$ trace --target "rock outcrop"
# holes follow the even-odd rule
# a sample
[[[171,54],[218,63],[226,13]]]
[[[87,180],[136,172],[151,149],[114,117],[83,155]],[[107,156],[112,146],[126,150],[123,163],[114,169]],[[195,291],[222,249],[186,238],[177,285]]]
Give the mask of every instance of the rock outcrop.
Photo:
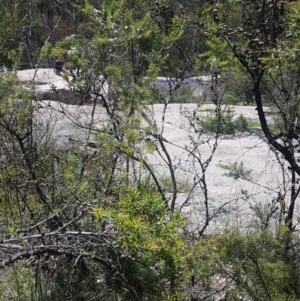
[[[202,168],[206,160],[210,162],[205,175],[208,192],[205,200],[201,187],[195,188],[191,194],[183,189],[176,192],[177,204],[182,207],[182,211],[188,218],[194,233],[201,229],[207,218],[206,211],[211,219],[207,232],[211,232],[234,226],[244,228],[250,227],[259,221],[257,211],[268,216],[273,207],[272,201],[276,200],[278,189],[283,189],[284,184],[282,176],[283,172],[277,158],[257,132],[259,127],[240,135],[223,135],[219,138],[218,146],[210,160],[214,140],[210,141],[207,136],[198,146],[197,150],[198,157],[194,157],[187,150],[192,148],[191,141],[196,138],[190,128],[186,116],[193,116],[200,119],[210,113],[213,109],[212,105],[182,104],[170,104],[166,109],[161,103],[149,107],[157,125],[163,129],[162,135],[166,142],[167,151],[176,169],[176,176],[187,188],[194,184],[190,181],[202,176]],[[95,147],[93,131],[88,130],[91,126],[95,129],[101,129],[108,121],[108,117],[104,108],[98,103],[94,109],[91,105],[78,106],[80,98],[74,94],[63,77],[55,75],[52,69],[18,71],[18,78],[29,88],[35,89],[38,99],[43,100],[39,104],[36,116],[45,127],[51,128],[51,137],[60,151],[70,148],[88,148],[90,152],[95,152]],[[155,152],[146,156],[149,163],[161,177],[169,177],[169,169],[162,152]],[[234,119],[241,115],[254,124],[258,124],[257,112],[253,106],[230,106]],[[247,179],[230,176],[230,172],[236,172],[239,167],[250,174],[251,178]],[[271,113],[267,122],[272,122]],[[296,206],[295,210],[299,213],[300,207]]]
[[[67,81],[63,76],[59,76],[54,73],[53,69],[47,68],[49,69],[31,69],[18,71],[17,74],[18,79],[31,89],[32,86],[35,90],[35,93],[38,100],[52,100],[57,101],[68,104],[80,104],[80,97],[73,92],[70,87]]]

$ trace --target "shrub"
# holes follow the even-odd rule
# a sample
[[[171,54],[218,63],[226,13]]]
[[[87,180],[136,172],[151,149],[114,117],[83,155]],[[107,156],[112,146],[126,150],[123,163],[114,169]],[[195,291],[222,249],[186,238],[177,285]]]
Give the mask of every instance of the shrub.
[[[280,301],[287,300],[294,301],[299,300],[299,275],[297,269],[299,257],[297,248],[295,248],[287,254],[287,249],[286,240],[291,240],[293,245],[299,245],[299,240],[295,236],[292,240],[290,234],[286,228],[278,227],[280,228],[270,230],[266,229],[257,233],[252,232],[244,233],[237,229],[228,229],[228,233],[214,235],[205,240],[199,240],[195,253],[193,257],[194,267],[197,277],[203,286],[202,279],[222,279],[217,286],[217,291],[223,290],[224,295],[222,300],[265,300]]]
[[[221,116],[220,120],[215,114],[210,114],[205,117],[201,120],[200,119],[200,123],[204,131],[210,133],[214,133],[218,132],[220,134],[226,134],[228,135],[233,134],[237,131],[247,131],[249,128],[249,124],[246,118],[242,115],[240,115],[235,119],[233,113],[229,111],[221,112]]]
[[[201,96],[201,95],[198,96],[196,92],[195,94],[196,89],[187,85],[182,85],[173,92],[172,97],[170,94],[170,89],[167,87],[163,87],[159,88],[159,91],[162,97],[168,99],[173,103],[199,103]]]
[[[225,94],[223,96],[223,102],[230,105],[236,105],[240,103],[240,99],[235,93],[229,92],[225,92]]]
[[[235,104],[242,103],[251,104],[253,101],[253,94],[249,78],[242,72],[236,68],[233,68],[232,70],[224,72],[222,76],[224,91],[223,101],[227,104]]]
[[[244,168],[243,162],[237,163],[239,162],[235,162],[232,164],[219,164],[218,166],[223,169],[228,170],[228,172],[224,174],[227,176],[235,179],[239,179],[240,178],[246,180],[251,180],[251,170],[248,170]]]

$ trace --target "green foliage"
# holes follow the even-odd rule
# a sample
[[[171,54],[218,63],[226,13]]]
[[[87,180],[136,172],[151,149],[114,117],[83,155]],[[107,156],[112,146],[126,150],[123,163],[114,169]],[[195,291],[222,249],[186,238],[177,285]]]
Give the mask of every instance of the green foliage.
[[[35,281],[34,276],[34,272],[27,265],[26,267],[26,262],[22,262],[6,269],[0,273],[0,301],[15,300],[24,300],[29,301],[31,298],[32,290],[34,290],[34,283]]]
[[[285,239],[289,234],[284,229],[278,228],[275,234],[267,229],[256,234],[252,233],[244,234],[236,230],[231,230],[227,233],[210,237],[208,240],[204,240],[199,242],[197,247],[198,253],[194,258],[197,262],[199,279],[203,279],[203,276],[213,279],[212,275],[218,275],[222,278],[229,277],[229,282],[232,281],[232,285],[225,289],[227,298],[231,300],[239,300],[244,297],[248,300],[259,300],[257,299],[278,301],[289,300],[298,300],[296,296],[299,277],[295,277],[295,273],[293,265],[290,260],[290,255],[286,254],[286,248]]]
[[[214,69],[218,68],[222,71],[230,70],[236,66],[237,66],[238,62],[237,60],[228,46],[228,43],[218,35],[218,27],[209,17],[210,12],[208,9],[205,22],[206,29],[205,27],[205,35],[206,51],[198,55],[197,59],[197,63],[201,70],[205,70],[208,72],[213,73]]]
[[[237,132],[238,131],[247,131],[249,128],[249,123],[247,119],[241,114],[234,120],[234,126]]]
[[[224,103],[232,105],[236,105],[240,103],[241,100],[240,99],[238,95],[233,92],[226,92],[223,96]]]
[[[181,103],[200,101],[191,88],[185,85],[164,91],[155,91],[150,85],[160,76],[182,79],[207,71],[221,70],[220,83],[226,86],[223,100],[226,104],[249,103],[252,99],[251,81],[236,69],[238,57],[256,81],[257,71],[266,71],[273,79],[262,83],[263,91],[268,92],[273,80],[289,78],[288,71],[297,72],[299,68],[299,4],[291,4],[288,17],[289,31],[294,33],[290,40],[281,39],[280,47],[276,49],[277,38],[271,40],[269,34],[281,28],[277,25],[264,32],[257,28],[262,19],[254,5],[261,6],[262,2],[248,1],[216,1],[215,8],[219,19],[202,25],[203,18],[208,20],[214,12],[205,1],[186,1],[184,9],[178,1],[80,1],[31,1],[30,5],[23,1],[13,0],[3,4],[0,10],[0,58],[6,66],[33,65],[41,58],[44,65],[62,53],[67,56],[65,67],[73,75],[70,84],[75,92],[83,95],[83,102],[93,96],[98,105],[102,105],[108,119],[95,136],[97,150],[55,150],[49,138],[51,129],[36,119],[34,97],[31,92],[22,88],[12,73],[0,73],[0,209],[1,239],[12,238],[14,248],[5,248],[4,255],[13,260],[8,252],[54,248],[51,253],[32,255],[26,266],[17,264],[1,272],[0,290],[7,300],[93,300],[122,300],[127,301],[188,300],[191,276],[196,277],[203,291],[212,287],[217,276],[229,279],[226,299],[233,300],[243,297],[254,300],[296,300],[299,294],[299,272],[298,239],[289,237],[285,230],[257,230],[256,234],[231,231],[204,239],[188,240],[186,223],[179,212],[171,212],[164,196],[170,191],[173,183],[169,177],[155,177],[162,185],[162,195],[158,195],[152,187],[142,186],[140,173],[144,172],[146,151],[152,153],[157,147],[152,135],[158,131],[147,106],[162,100]],[[206,133],[233,134],[237,131],[247,131],[250,122],[243,116],[235,117],[232,112],[226,110],[218,117],[214,112],[198,121]],[[296,94],[282,102],[276,100],[286,91],[275,88],[270,93],[285,116],[274,133],[287,131],[299,112]],[[231,178],[251,180],[251,172],[240,162],[221,166]],[[189,193],[192,188],[186,179],[176,178],[177,191]],[[274,11],[268,1],[266,22],[276,19],[270,13]],[[295,91],[297,80],[283,88]],[[236,28],[241,21],[250,31]],[[263,45],[255,40],[266,38]],[[214,298],[209,292],[203,299]],[[251,17],[246,20],[245,15],[248,11]],[[23,235],[33,237],[22,240]],[[104,90],[104,83],[110,86]],[[280,66],[285,68],[281,74]]]
[[[189,183],[189,179],[187,178],[177,179],[176,184],[177,192],[181,193],[189,191],[191,187],[191,183]],[[161,176],[160,179],[161,184],[164,190],[168,192],[172,192],[174,187],[173,186],[172,180],[171,178],[166,176]]]
[[[283,104],[280,108],[280,112],[279,114],[278,109],[274,109],[274,111],[271,111],[270,114],[272,118],[272,122],[270,126],[270,130],[272,131],[273,135],[279,135],[279,136],[289,131],[290,130],[290,126],[294,127],[294,126],[298,128],[300,124],[298,119],[297,117],[300,111],[299,103],[297,99],[293,97],[287,104]]]
[[[222,72],[222,86],[224,90],[224,94],[222,98],[222,102],[227,105],[238,105],[251,104],[253,101],[253,93],[250,79],[245,75],[243,71],[239,70],[236,66],[235,68],[231,67],[232,68],[226,68],[226,70]]]
[[[73,154],[72,154],[67,158],[65,166],[63,167],[64,177],[67,181],[73,182],[78,176],[76,178],[76,174],[78,174],[79,170],[79,160],[77,156]]]
[[[234,118],[234,114],[231,112],[227,110],[226,112],[226,110],[222,112],[221,113],[220,119],[216,114],[212,113],[211,113],[201,118],[199,122],[205,132],[212,133],[226,134],[229,135],[229,134],[233,134],[237,131],[246,131],[249,129],[249,125],[247,119],[242,115],[241,115],[236,118]]]
[[[6,3],[3,2],[0,9],[0,55],[1,65],[7,67],[12,67],[15,63],[16,57],[19,57],[20,53],[19,53],[21,41],[20,37],[23,33],[24,29],[22,26],[25,26],[26,22],[24,16],[27,10],[27,5],[21,1],[17,0],[13,0]]]
[[[108,220],[112,224],[116,235],[111,238],[118,244],[125,254],[129,254],[135,258],[137,266],[144,267],[145,271],[150,268],[155,270],[160,276],[160,285],[163,285],[164,279],[171,282],[175,286],[180,293],[180,286],[179,282],[185,269],[185,259],[186,245],[180,233],[180,229],[184,226],[184,222],[178,212],[171,213],[167,208],[160,196],[155,193],[145,190],[141,190],[129,189],[127,194],[112,208],[106,209],[102,207],[94,207],[93,214],[100,224]],[[161,294],[169,294],[161,287]],[[140,273],[137,277],[143,277]],[[143,271],[136,271],[137,274]]]
[[[300,10],[299,3],[292,3],[286,7],[287,13],[287,20],[285,32],[285,36],[281,39],[279,48],[268,48],[262,60],[266,65],[267,71],[274,76],[274,75],[278,74],[283,67],[289,71],[287,72],[299,72],[299,47],[300,25],[299,18],[300,20]]]
[[[165,99],[169,99],[170,102],[175,103],[200,103],[200,96],[197,95],[197,90],[194,88],[184,84],[182,84],[179,88],[174,91],[172,91],[172,95],[170,99],[170,90],[167,88],[161,88],[159,89],[162,97]]]
[[[251,170],[249,170],[245,169],[243,162],[237,163],[239,162],[235,162],[232,164],[225,164],[221,163],[217,166],[228,171],[229,172],[225,173],[226,176],[231,177],[235,179],[239,179],[240,178],[244,180],[251,180]]]
[[[117,239],[122,248],[131,250],[143,257],[150,258],[157,252],[158,254],[163,250],[173,250],[172,243],[175,249],[181,246],[182,240],[178,231],[184,225],[178,213],[173,213],[169,212],[160,196],[154,193],[143,191],[132,190],[119,201],[115,208],[109,209],[105,209],[101,207],[96,207],[93,212],[99,222],[104,219],[111,218],[119,234]]]

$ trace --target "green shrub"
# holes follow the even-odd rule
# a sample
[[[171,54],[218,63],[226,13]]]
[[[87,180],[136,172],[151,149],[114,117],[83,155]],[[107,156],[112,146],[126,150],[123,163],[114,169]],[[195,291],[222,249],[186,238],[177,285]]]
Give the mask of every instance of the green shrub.
[[[249,123],[247,119],[241,114],[234,120],[234,126],[236,131],[247,131],[249,128]]]
[[[220,164],[217,166],[228,171],[229,172],[225,173],[226,176],[231,177],[235,179],[239,179],[240,178],[246,180],[251,180],[251,170],[248,170],[244,168],[243,162],[237,163],[239,162],[235,162],[232,164]]]
[[[147,295],[147,300],[169,300],[164,298],[171,293],[174,287],[176,287],[176,294],[180,294],[180,282],[185,271],[185,266],[187,249],[180,232],[185,223],[178,212],[170,212],[162,198],[157,193],[145,190],[129,189],[127,194],[114,206],[110,208],[98,206],[94,208],[93,214],[97,222],[102,223],[108,220],[113,224],[115,234],[111,237],[113,245],[119,246],[118,250],[119,254],[116,254],[118,265],[125,260],[122,271],[131,287],[135,289],[140,296],[140,300],[146,300],[141,297]],[[129,297],[130,291],[124,282],[121,278],[116,278],[114,282],[115,284],[117,279],[123,286],[119,285],[123,293],[126,293],[126,298],[121,300],[137,300]],[[171,283],[168,289],[165,283]]]
[[[251,83],[249,78],[242,72],[238,69],[234,67],[230,70],[225,71],[222,75],[222,79],[223,83],[222,83],[224,90],[223,103],[230,104],[234,105],[240,103],[249,104],[253,103],[253,93]]]
[[[228,92],[223,95],[223,103],[231,105],[236,105],[240,103],[240,99],[236,94],[231,92]]]
[[[0,301],[15,300],[30,300],[31,292],[35,285],[34,273],[30,268],[26,266],[26,262],[20,262],[14,264],[14,265],[5,269],[0,269]]]
[[[173,103],[195,103],[199,102],[199,97],[197,97],[194,95],[195,89],[192,88],[192,87],[184,85],[183,85],[175,91],[173,95]]]
[[[173,103],[199,103],[201,99],[201,95],[198,96],[195,92],[196,90],[192,87],[186,85],[182,85],[171,94],[169,88],[165,87],[160,88],[159,91],[162,98],[169,99]]]
[[[252,232],[244,233],[237,229],[228,229],[227,233],[212,236],[205,240],[199,240],[195,253],[192,258],[197,278],[202,283],[202,279],[212,279],[217,276],[222,278],[224,282],[223,286],[226,296],[224,300],[263,300],[282,301],[287,300],[294,301],[299,300],[299,275],[298,268],[299,257],[297,248],[290,249],[289,253],[286,252],[287,248],[286,242],[290,235],[287,228],[278,227],[280,228],[270,230],[266,229],[257,233]],[[291,240],[293,245],[299,244],[299,240],[295,237]],[[218,289],[222,288],[221,284]]]
[[[219,118],[214,114],[210,114],[200,120],[200,123],[204,131],[204,132],[213,133],[226,134],[228,135],[233,134],[237,131],[247,131],[249,128],[249,124],[246,118],[242,115],[239,115],[235,120],[233,112],[227,111],[226,111],[221,113],[221,117]]]
[[[180,192],[180,193],[189,191],[191,188],[191,183],[190,183],[188,178],[183,178],[181,179],[177,179],[176,183],[177,191]],[[173,188],[173,183],[171,177],[163,176],[161,178],[160,176],[160,181],[164,190],[167,192],[172,192],[174,187]]]

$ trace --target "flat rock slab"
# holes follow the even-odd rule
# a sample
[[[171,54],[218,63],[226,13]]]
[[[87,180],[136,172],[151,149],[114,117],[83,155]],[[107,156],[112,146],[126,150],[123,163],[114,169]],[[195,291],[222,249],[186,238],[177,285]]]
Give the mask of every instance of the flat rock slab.
[[[206,208],[205,191],[198,186],[191,195],[189,191],[179,193],[178,200],[179,205],[185,203],[187,198],[191,198],[182,209],[187,215],[194,231],[200,230],[206,220],[206,209],[208,209],[208,215],[212,218],[207,231],[211,232],[221,230],[227,227],[251,227],[255,224],[260,223],[262,219],[266,218],[273,208],[277,196],[280,191],[284,191],[284,185],[283,174],[288,180],[290,173],[283,173],[280,165],[275,155],[270,149],[268,145],[262,138],[261,132],[257,128],[250,132],[235,135],[224,135],[219,138],[217,148],[207,168],[205,175],[208,203]],[[211,156],[213,140],[200,146],[198,155],[199,161],[192,158],[186,150],[192,147],[190,138],[193,137],[188,126],[184,115],[189,113],[198,115],[210,113],[214,106],[206,105],[199,107],[195,104],[171,104],[165,112],[163,137],[168,141],[167,148],[176,168],[176,174],[183,183],[191,183],[191,179],[202,174],[202,164]],[[242,114],[246,118],[259,123],[256,108],[252,106],[229,106],[235,118]],[[149,157],[156,170],[167,178],[170,174],[165,162],[160,154],[156,153]],[[240,167],[249,175],[247,179],[235,178],[228,168],[235,166]],[[162,125],[163,105],[155,105],[153,109],[157,124]],[[267,121],[272,122],[269,116]],[[275,211],[274,216],[280,213]],[[187,184],[187,188],[192,186]],[[296,209],[299,210],[299,204]]]
[[[204,197],[206,193],[198,184],[191,194],[189,190],[193,183],[193,178],[202,176],[203,163],[211,156],[213,142],[208,139],[209,143],[202,143],[197,149],[199,160],[189,154],[187,149],[191,149],[191,138],[195,138],[184,115],[191,113],[202,114],[208,107],[199,107],[195,104],[170,104],[165,111],[164,105],[157,104],[149,108],[152,112],[157,124],[162,130],[162,135],[167,142],[166,147],[174,166],[176,166],[175,174],[180,184],[177,193],[177,207],[185,204],[181,209],[189,219],[191,229],[196,232],[201,231],[207,217],[212,218],[206,232],[220,231],[227,227],[241,227],[246,228],[262,222],[274,208],[274,203],[279,192],[284,190],[288,184],[290,175],[287,171],[283,172],[277,158],[264,140],[255,133],[244,133],[238,136],[221,136],[217,143],[217,148],[212,158],[209,162],[205,175],[205,181],[207,188],[207,199]],[[61,147],[69,147],[73,140],[85,145],[89,140],[93,140],[92,134],[87,129],[91,122],[92,106],[81,106],[62,104],[57,102],[45,101],[41,104],[40,118],[51,121],[54,128],[53,137]],[[171,178],[165,155],[160,151],[147,156],[149,161],[161,178]],[[231,107],[236,117],[242,114],[253,120],[257,120],[257,112],[254,107]],[[97,104],[93,121],[94,126],[100,127],[108,121],[105,111],[101,106]],[[228,175],[230,170],[225,168],[235,165],[248,172],[248,179],[236,178]],[[171,200],[173,195],[171,190],[169,194]],[[299,211],[298,203],[295,211]],[[273,215],[279,214],[278,209]],[[285,183],[282,176],[285,175]]]
[[[18,79],[22,82],[28,87],[35,90],[37,100],[51,100],[58,101],[63,103],[72,104],[80,104],[80,97],[74,93],[71,89],[67,80],[62,76],[56,75],[52,69],[47,68],[43,69],[39,68],[40,69],[31,69],[18,71],[17,74]]]

